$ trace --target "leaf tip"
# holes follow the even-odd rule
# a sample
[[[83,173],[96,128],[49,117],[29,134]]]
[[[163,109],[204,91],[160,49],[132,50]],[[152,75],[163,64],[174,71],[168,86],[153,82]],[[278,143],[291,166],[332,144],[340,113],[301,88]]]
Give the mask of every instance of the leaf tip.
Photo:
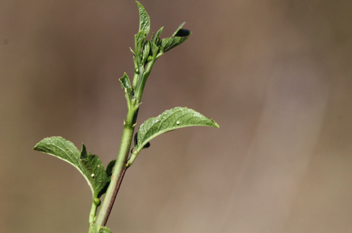
[[[136,1],[138,7],[140,20],[139,31],[140,32],[144,31],[143,32],[143,33],[145,36],[145,37],[149,34],[150,26],[150,18],[147,12],[144,7],[140,2]]]
[[[39,148],[38,144],[40,143],[37,143],[32,149],[35,151],[43,151]]]
[[[33,148],[33,150],[41,152],[44,152],[45,154],[46,151],[43,146],[44,145],[49,141],[50,141],[57,138],[62,138],[60,137],[54,136],[52,137],[46,137],[44,138],[36,144]]]
[[[182,29],[178,30],[174,36],[177,37],[189,37],[191,35],[191,31],[186,29]]]
[[[81,154],[80,155],[80,159],[86,159],[88,155],[87,152],[86,148],[84,144],[82,144]]]
[[[191,31],[186,29],[181,28],[184,26],[185,22],[183,22],[177,29],[172,36],[177,37],[187,37],[191,35]]]
[[[39,151],[39,146],[40,142],[36,143],[34,147],[32,149],[36,151]]]
[[[214,127],[216,128],[220,128],[220,127],[213,119]]]
[[[143,7],[144,8],[142,4],[138,1],[135,1],[138,7]]]

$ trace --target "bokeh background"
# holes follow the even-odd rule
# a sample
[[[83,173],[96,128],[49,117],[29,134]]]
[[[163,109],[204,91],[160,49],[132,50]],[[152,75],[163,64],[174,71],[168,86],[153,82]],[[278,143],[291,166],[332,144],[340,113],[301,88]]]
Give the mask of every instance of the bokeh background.
[[[170,36],[181,22],[186,21],[185,28],[192,30],[192,35],[186,43],[162,56],[155,65],[145,90],[138,123],[176,106],[190,107],[218,121],[220,129],[198,127],[179,130],[154,139],[150,148],[142,152],[127,173],[108,223],[113,232],[174,233],[270,233],[352,232],[352,36],[351,1],[299,0],[217,0],[141,1],[151,17],[151,31],[157,31],[161,26],[165,26],[162,37]],[[132,77],[133,72],[132,55],[127,47],[134,47],[133,37],[138,28],[138,12],[135,2],[130,0],[0,0],[0,232],[14,233],[63,232],[87,232],[91,197],[90,190],[82,176],[71,166],[53,157],[32,151],[33,146],[44,137],[59,135],[75,143],[79,149],[84,141],[88,150],[100,156],[105,165],[116,156],[126,111],[124,95],[118,80],[125,71]]]

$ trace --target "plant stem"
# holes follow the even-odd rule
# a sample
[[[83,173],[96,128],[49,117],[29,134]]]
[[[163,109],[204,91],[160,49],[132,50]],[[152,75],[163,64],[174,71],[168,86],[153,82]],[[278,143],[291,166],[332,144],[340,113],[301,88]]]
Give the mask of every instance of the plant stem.
[[[95,217],[98,205],[94,200],[94,197],[93,199],[91,209],[89,216],[89,233],[94,232],[93,227]]]
[[[123,178],[128,167],[127,164],[130,148],[132,140],[140,103],[141,103],[142,96],[147,79],[156,60],[157,51],[156,49],[153,59],[145,64],[139,66],[137,65],[141,62],[137,60],[136,56],[134,60],[135,65],[135,69],[138,69],[138,75],[136,72],[134,75],[133,84],[134,94],[132,99],[128,99],[131,97],[126,96],[127,100],[128,110],[121,141],[119,152],[116,160],[111,178],[110,184],[108,188],[96,219],[94,226],[94,230],[97,232],[99,228],[106,225],[108,219],[118,192],[122,182]]]
[[[95,226],[97,229],[101,226],[105,226],[109,217],[112,208],[117,194],[127,168],[126,165],[129,153],[130,147],[132,141],[135,124],[135,120],[137,112],[137,109],[131,107],[128,111],[121,140],[120,148],[113,171],[110,184],[108,188],[96,219]]]
[[[135,97],[140,101],[142,98],[142,96],[146,82],[149,76],[153,66],[156,60],[153,60],[149,62],[144,66],[146,67],[142,66],[138,69],[142,71],[141,75],[134,78],[133,82],[135,83],[135,80],[139,80],[136,83],[135,93]]]

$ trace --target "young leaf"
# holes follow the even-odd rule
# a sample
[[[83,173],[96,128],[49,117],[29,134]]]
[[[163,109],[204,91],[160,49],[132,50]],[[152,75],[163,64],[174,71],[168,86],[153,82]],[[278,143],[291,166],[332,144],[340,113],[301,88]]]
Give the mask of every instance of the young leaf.
[[[145,35],[145,37],[147,37],[149,33],[150,27],[150,18],[148,14],[142,4],[140,4],[137,0],[136,2],[138,6],[139,12],[140,21],[139,30],[140,31],[144,31]]]
[[[185,127],[196,126],[207,126],[219,128],[218,124],[213,120],[191,109],[184,107],[177,107],[172,109],[171,109],[164,112],[160,115],[156,117],[150,118],[143,123],[140,127],[138,131],[138,143],[134,149],[139,152],[147,143],[157,136],[164,133],[177,129]]]
[[[143,45],[146,38],[144,31],[140,31],[136,34],[135,35],[135,56],[137,56],[141,54],[143,49]],[[138,65],[140,65],[139,63]]]
[[[130,93],[132,90],[131,84],[129,79],[126,73],[124,73],[123,78],[122,76],[119,80],[123,89],[125,90],[123,91]]]
[[[162,39],[161,44],[162,49],[163,47],[163,51],[164,53],[181,44],[186,41],[189,37],[191,33],[189,30],[183,29],[181,28],[184,24],[185,23],[181,24],[175,32],[172,37],[170,37]]]
[[[157,32],[155,36],[155,38],[154,36],[151,40],[151,43],[153,43],[157,45],[158,46],[161,40],[160,41],[160,36],[162,32],[164,27],[161,27]]]
[[[146,64],[145,63],[150,53],[151,48],[150,43],[149,41],[146,41],[143,49],[142,61],[141,62],[142,64]]]
[[[176,36],[180,30],[181,30],[185,23],[184,21],[176,30],[172,36]]]
[[[158,55],[159,48],[156,44],[152,44],[152,50],[153,60],[155,60],[157,55]]]
[[[107,176],[101,161],[97,155],[87,154],[84,144],[81,152],[75,147],[73,143],[61,137],[48,137],[37,143],[33,149],[56,157],[65,161],[69,163],[78,169],[87,181],[91,189],[93,197],[100,197],[101,190],[103,189],[107,182]]]
[[[122,76],[119,80],[121,84],[121,86],[125,93],[125,95],[127,102],[128,107],[130,107],[132,96],[132,89],[130,81],[126,73],[124,73],[123,78]]]

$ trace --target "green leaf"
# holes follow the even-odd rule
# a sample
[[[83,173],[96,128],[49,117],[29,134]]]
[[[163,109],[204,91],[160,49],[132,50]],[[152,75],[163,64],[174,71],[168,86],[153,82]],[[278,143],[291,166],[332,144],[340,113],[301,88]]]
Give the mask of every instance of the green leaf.
[[[73,143],[61,137],[48,137],[37,143],[33,149],[56,157],[69,163],[78,169],[87,181],[91,189],[93,197],[99,197],[103,194],[100,194],[102,189],[103,189],[108,181],[106,172],[102,163],[98,156],[92,154],[88,154],[84,145],[82,146],[82,150],[81,152],[75,147]]]
[[[145,41],[146,37],[144,33],[144,31],[140,31],[136,34],[135,35],[135,56],[137,56],[137,57],[142,53],[144,41]]]
[[[80,162],[83,173],[87,180],[89,180],[88,183],[92,188],[93,196],[99,198],[104,193],[101,192],[105,187],[108,181],[107,179],[107,175],[105,171],[104,167],[101,161],[97,156],[90,153],[88,155],[86,150],[85,145],[83,145],[79,162]]]
[[[157,32],[155,36],[156,37],[152,37],[151,42],[151,43],[155,43],[156,45],[160,45],[159,44],[161,40],[160,41],[160,36],[162,32],[164,27],[161,27]]]
[[[119,80],[121,84],[121,85],[125,92],[129,92],[132,91],[132,88],[129,78],[125,72],[123,76],[123,78],[122,76]]]
[[[152,50],[153,60],[155,60],[157,55],[158,55],[159,48],[156,44],[152,44]]]
[[[103,228],[100,228],[98,233],[112,233],[112,232],[109,228],[105,227],[101,227]]]
[[[142,62],[142,64],[146,64],[145,63],[150,53],[150,42],[148,41],[146,41],[143,49]]]
[[[176,36],[179,31],[181,30],[185,23],[184,21],[176,30],[172,36]]]
[[[161,44],[162,49],[163,47],[163,51],[164,53],[181,44],[186,41],[189,37],[191,33],[189,30],[183,29],[182,30],[182,25],[183,27],[184,23],[182,23],[175,32],[172,37],[170,37],[162,39]]]
[[[134,54],[132,55],[135,55],[135,53],[131,47],[129,47],[130,51]]]
[[[160,115],[156,117],[150,118],[143,123],[140,127],[138,131],[138,139],[137,144],[134,149],[138,152],[150,141],[154,138],[159,135],[176,129],[193,126],[207,126],[219,128],[219,125],[213,120],[191,109],[184,107],[177,107],[170,110],[165,111]]]
[[[106,169],[107,183],[106,183],[104,188],[100,191],[98,195],[99,197],[104,194],[106,193],[108,187],[109,187],[111,179],[113,167],[114,167],[116,160],[112,160],[108,165]]]
[[[119,80],[121,84],[121,86],[125,93],[125,95],[127,102],[128,107],[130,107],[131,102],[132,98],[132,88],[129,78],[125,72],[123,76],[123,78],[122,76]]]
[[[139,30],[140,31],[144,31],[144,32],[146,38],[149,33],[150,29],[150,18],[148,14],[142,4],[140,4],[137,0],[136,2],[138,6],[139,12],[140,21]]]
[[[113,161],[110,161],[106,169],[106,172],[108,180],[110,180],[110,179],[112,175],[113,168],[116,162],[116,160],[111,160]]]

